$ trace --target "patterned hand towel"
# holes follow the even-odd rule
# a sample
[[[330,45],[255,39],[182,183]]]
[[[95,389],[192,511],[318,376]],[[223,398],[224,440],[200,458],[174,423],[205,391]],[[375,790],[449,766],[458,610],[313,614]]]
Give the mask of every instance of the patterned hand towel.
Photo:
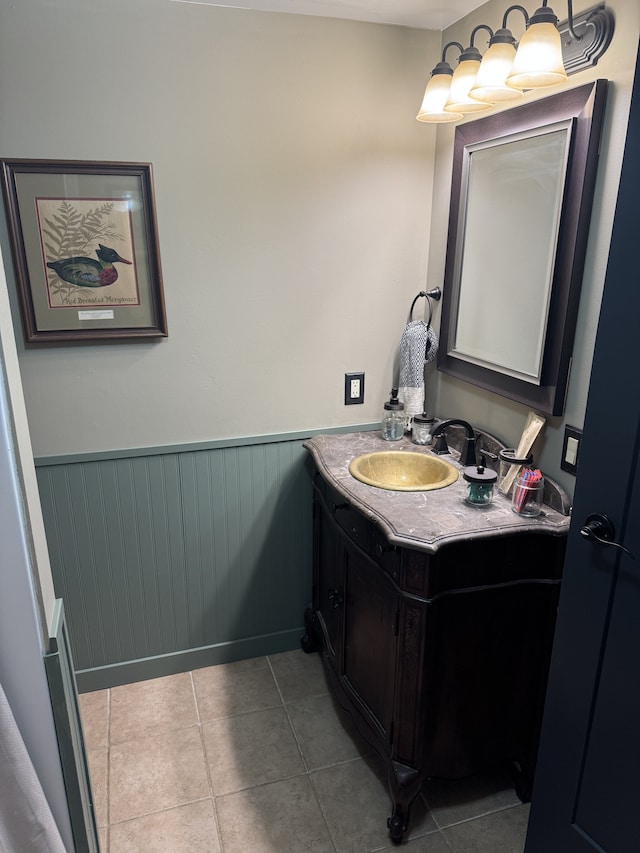
[[[424,366],[435,358],[438,346],[438,338],[431,326],[421,320],[416,320],[408,323],[403,332],[400,345],[400,360],[398,397],[404,404],[408,425],[413,416],[424,411],[425,390],[424,385]]]

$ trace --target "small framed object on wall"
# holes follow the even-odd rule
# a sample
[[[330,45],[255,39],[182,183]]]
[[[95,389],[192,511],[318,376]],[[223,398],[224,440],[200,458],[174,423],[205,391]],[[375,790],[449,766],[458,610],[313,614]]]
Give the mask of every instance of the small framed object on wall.
[[[139,163],[2,159],[3,190],[25,338],[28,344],[162,337],[168,334],[161,272],[151,164]]]

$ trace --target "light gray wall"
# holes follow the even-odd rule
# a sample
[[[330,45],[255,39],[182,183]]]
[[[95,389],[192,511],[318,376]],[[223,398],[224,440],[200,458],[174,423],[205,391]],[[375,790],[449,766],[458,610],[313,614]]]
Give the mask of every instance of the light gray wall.
[[[592,359],[621,169],[640,26],[640,6],[636,0],[607,0],[607,6],[613,10],[616,21],[614,37],[606,53],[595,67],[570,76],[565,88],[573,87],[598,78],[610,80],[604,129],[574,349],[572,370],[563,417],[549,418],[534,448],[536,463],[549,475],[558,481],[572,494],[576,478],[560,469],[565,423],[582,429],[588,390]],[[467,417],[473,424],[496,434],[509,445],[517,446],[528,412],[526,407],[448,376],[431,371],[434,405],[439,415]],[[438,129],[435,169],[434,208],[430,238],[429,282],[432,287],[442,282],[444,273],[454,134],[456,126],[446,125]],[[506,5],[502,0],[493,0],[443,32],[443,43],[455,40],[467,45],[474,26],[484,22],[495,29],[500,26]],[[515,37],[520,38],[524,20],[518,12],[508,18]],[[541,97],[561,90],[559,86],[529,94],[525,98]],[[594,5],[588,0],[574,3],[574,14]],[[562,2],[552,5],[560,18],[566,18],[566,8]],[[476,45],[483,51],[483,30],[476,36]],[[499,329],[500,313],[496,305],[495,322]],[[455,61],[456,51],[452,49],[448,58]],[[515,274],[513,286],[517,294],[518,280]]]
[[[266,14],[159,0],[32,1],[18,4],[3,2],[0,11],[0,153],[9,157],[152,161],[154,170],[158,222],[170,338],[156,343],[86,346],[19,352],[34,449],[37,456],[274,433],[378,421],[383,400],[391,387],[395,353],[413,296],[424,286],[429,240],[435,131],[414,121],[426,79],[439,54],[440,33],[295,15]],[[343,406],[345,371],[366,371],[365,406]]]
[[[453,126],[424,126],[413,119],[429,74],[446,39],[468,40],[472,26],[483,20],[497,27],[504,5],[494,0],[441,34],[395,27],[150,0],[1,2],[0,8],[0,151],[4,156],[153,161],[170,336],[164,342],[19,351],[35,454],[50,455],[303,430],[376,421],[393,376],[399,339],[412,298],[425,285],[442,285],[449,200]],[[572,492],[573,478],[559,469],[564,422],[581,427],[619,176],[640,13],[636,0],[610,0],[617,20],[614,41],[597,68],[570,77],[569,86],[603,75],[612,81],[566,414],[549,422],[537,449],[538,463]],[[440,415],[460,415],[515,445],[527,415],[524,407],[436,373],[428,369],[427,402]],[[366,405],[343,407],[343,373],[366,370]]]

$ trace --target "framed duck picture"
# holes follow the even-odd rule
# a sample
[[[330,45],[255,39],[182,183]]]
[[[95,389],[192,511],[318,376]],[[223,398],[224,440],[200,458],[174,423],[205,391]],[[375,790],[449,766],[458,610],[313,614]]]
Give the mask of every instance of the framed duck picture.
[[[28,344],[164,337],[168,335],[160,261],[151,163],[138,163],[2,159],[3,191],[25,339]]]

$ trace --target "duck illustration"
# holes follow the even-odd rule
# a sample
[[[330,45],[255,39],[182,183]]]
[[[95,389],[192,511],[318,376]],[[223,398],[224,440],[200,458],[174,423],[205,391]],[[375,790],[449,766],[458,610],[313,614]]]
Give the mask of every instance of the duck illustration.
[[[104,287],[112,284],[118,279],[118,270],[112,265],[116,262],[130,265],[132,262],[123,258],[113,249],[100,244],[96,254],[99,260],[80,256],[48,262],[47,266],[55,271],[59,278],[75,286],[96,287]]]

